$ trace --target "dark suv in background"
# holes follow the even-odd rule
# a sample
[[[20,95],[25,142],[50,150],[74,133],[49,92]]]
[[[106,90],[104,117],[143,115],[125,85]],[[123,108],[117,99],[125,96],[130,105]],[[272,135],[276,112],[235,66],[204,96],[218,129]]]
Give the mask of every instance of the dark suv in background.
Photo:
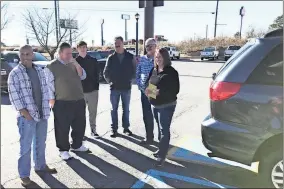
[[[12,69],[18,64],[20,60],[19,55],[19,51],[4,51],[2,52],[1,53],[1,91],[7,91],[7,82],[8,76]],[[36,52],[34,52],[34,58],[33,60],[35,64],[43,68],[49,63],[49,60],[44,56],[40,53]]]
[[[258,171],[262,185],[266,187],[283,188],[283,29],[279,29],[266,34],[263,38],[254,39],[250,41],[234,54],[217,73],[213,74],[213,80],[210,87],[211,112],[202,123],[202,137],[204,146],[211,151],[210,156],[226,159],[249,165],[254,162],[259,162],[259,169]]]

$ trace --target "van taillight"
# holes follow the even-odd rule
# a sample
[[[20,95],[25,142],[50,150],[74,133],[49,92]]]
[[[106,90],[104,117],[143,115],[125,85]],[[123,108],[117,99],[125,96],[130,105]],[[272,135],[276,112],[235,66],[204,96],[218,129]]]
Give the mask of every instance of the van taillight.
[[[210,99],[213,101],[219,101],[228,99],[233,96],[237,94],[239,91],[241,87],[241,85],[240,83],[222,82],[214,81],[211,83],[210,90]]]

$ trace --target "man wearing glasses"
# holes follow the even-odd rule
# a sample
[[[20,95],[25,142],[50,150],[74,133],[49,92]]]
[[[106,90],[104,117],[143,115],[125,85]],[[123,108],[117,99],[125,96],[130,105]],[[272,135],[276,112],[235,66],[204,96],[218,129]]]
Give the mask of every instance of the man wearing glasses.
[[[142,144],[148,145],[153,144],[154,138],[153,129],[154,131],[154,126],[153,115],[151,107],[151,105],[149,102],[148,98],[145,94],[145,90],[147,86],[147,85],[146,81],[148,77],[151,70],[153,69],[154,65],[154,57],[157,45],[156,41],[154,38],[150,38],[146,40],[145,45],[147,54],[141,57],[137,66],[136,73],[136,82],[140,91],[141,91],[141,101],[143,113],[143,118],[145,126],[146,132],[146,136],[145,140],[142,141]]]

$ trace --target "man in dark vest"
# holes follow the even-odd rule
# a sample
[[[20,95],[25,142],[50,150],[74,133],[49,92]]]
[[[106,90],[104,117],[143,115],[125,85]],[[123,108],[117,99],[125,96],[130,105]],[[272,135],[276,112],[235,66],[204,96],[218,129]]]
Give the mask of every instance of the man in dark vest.
[[[115,52],[108,57],[106,65],[104,71],[104,76],[107,82],[109,83],[111,92],[110,93],[110,99],[112,106],[111,114],[112,120],[112,132],[111,137],[116,137],[118,128],[118,108],[120,99],[121,97],[122,103],[123,114],[122,117],[122,126],[125,134],[132,135],[132,133],[129,129],[130,125],[129,118],[129,111],[131,92],[132,81],[135,77],[136,66],[136,62],[135,57],[124,49],[123,40],[124,39],[121,36],[115,37]]]
[[[85,152],[89,150],[82,143],[85,131],[86,124],[85,109],[86,108],[81,80],[84,80],[86,77],[86,73],[84,69],[72,58],[72,51],[71,46],[67,43],[63,43],[59,45],[58,54],[58,58],[53,60],[49,65],[45,68],[47,77],[47,81],[49,88],[50,101],[50,105],[53,110],[54,114],[54,121],[56,144],[60,152],[59,156],[64,160],[68,160],[72,157],[69,153],[70,148],[69,137],[70,125],[72,129],[71,136],[73,141],[71,145],[72,150],[75,151]]]

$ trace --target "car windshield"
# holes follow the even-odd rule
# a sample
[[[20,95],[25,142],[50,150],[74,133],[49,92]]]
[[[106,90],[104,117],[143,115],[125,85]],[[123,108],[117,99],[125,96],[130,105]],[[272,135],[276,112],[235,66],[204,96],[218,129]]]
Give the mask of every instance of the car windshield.
[[[203,50],[206,52],[211,52],[215,50],[215,48],[213,47],[208,47]]]
[[[230,46],[229,45],[228,50],[238,50],[242,47],[238,46]]]
[[[134,48],[126,48],[126,50],[134,51],[136,49]]]
[[[34,56],[33,61],[48,61],[48,59],[40,53],[34,52]]]
[[[170,47],[163,47],[166,49],[169,51],[170,51]]]
[[[97,60],[102,59],[102,58],[99,52],[93,51],[91,52],[87,52],[87,54],[97,59]]]

